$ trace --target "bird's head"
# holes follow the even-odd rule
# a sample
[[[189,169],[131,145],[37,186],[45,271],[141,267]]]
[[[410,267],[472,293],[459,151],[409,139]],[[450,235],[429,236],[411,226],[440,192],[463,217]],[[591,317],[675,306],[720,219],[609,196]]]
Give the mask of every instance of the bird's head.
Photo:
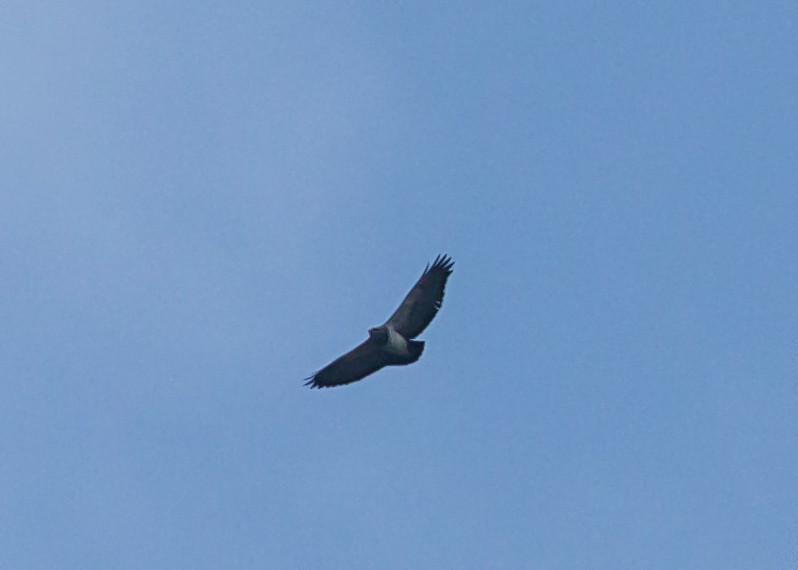
[[[381,345],[386,343],[388,339],[388,330],[384,327],[373,327],[367,330],[372,341],[376,343]]]

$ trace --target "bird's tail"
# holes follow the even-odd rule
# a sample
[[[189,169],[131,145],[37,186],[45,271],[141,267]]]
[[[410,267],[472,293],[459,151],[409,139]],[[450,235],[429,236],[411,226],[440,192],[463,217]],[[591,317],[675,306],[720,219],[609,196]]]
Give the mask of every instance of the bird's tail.
[[[407,344],[408,350],[411,358],[410,363],[417,361],[420,357],[424,349],[425,343],[424,341],[409,340]]]

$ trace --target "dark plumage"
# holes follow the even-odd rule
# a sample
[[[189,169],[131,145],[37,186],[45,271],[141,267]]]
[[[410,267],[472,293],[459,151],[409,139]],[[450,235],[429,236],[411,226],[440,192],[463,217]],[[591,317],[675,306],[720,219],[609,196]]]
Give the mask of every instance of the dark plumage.
[[[417,361],[423,353],[425,342],[413,340],[428,326],[439,310],[443,301],[445,286],[454,264],[448,255],[438,255],[432,265],[427,265],[422,275],[397,309],[383,325],[369,329],[369,338],[352,350],[326,366],[308,378],[306,384],[313,388],[329,387],[347,384],[361,379],[388,365],[406,365]]]

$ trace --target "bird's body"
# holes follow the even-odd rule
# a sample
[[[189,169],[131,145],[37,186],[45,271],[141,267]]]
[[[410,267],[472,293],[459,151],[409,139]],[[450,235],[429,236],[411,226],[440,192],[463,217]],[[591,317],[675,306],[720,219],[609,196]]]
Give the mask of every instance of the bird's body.
[[[391,317],[383,325],[369,329],[369,338],[347,354],[340,357],[307,379],[306,385],[317,388],[343,385],[359,380],[386,366],[393,365],[404,365],[416,362],[420,357],[426,344],[422,341],[414,340],[429,324],[441,307],[446,282],[452,271],[453,262],[449,256],[437,256],[431,267],[428,265],[421,277]]]
[[[397,332],[390,326],[386,326],[388,333],[388,340],[385,349],[399,356],[407,356],[409,355],[407,339]]]

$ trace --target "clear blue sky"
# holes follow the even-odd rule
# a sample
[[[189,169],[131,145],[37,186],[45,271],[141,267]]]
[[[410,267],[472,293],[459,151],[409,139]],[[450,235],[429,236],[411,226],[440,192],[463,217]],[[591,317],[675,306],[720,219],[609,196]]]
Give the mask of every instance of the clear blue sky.
[[[5,2],[0,13],[0,567],[9,569],[502,568],[580,569],[795,569],[798,556],[798,3],[732,2],[318,2]],[[304,377],[365,338],[367,328],[384,321],[435,254],[447,252],[457,261],[442,312],[423,335],[428,347],[417,365],[387,370],[349,387],[315,392],[301,386]]]

